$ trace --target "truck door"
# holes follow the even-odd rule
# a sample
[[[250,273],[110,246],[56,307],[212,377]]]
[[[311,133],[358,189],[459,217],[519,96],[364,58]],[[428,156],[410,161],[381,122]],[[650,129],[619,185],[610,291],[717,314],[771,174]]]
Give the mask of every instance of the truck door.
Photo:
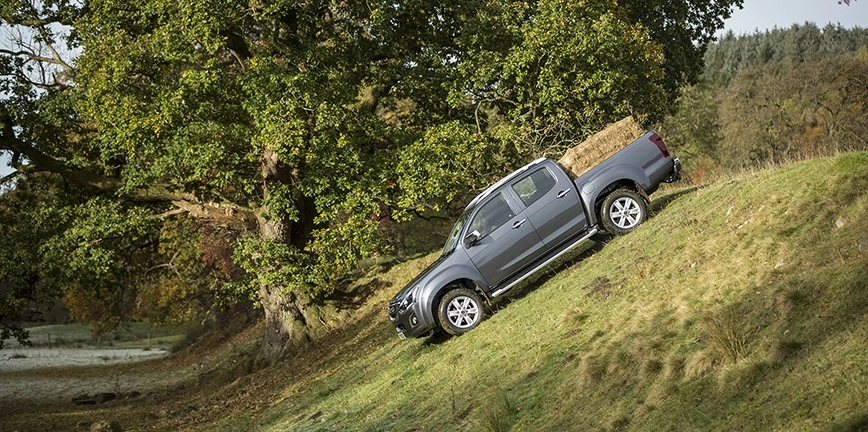
[[[525,206],[524,214],[533,225],[544,244],[549,248],[555,248],[566,240],[582,231],[586,228],[587,223],[583,207],[579,200],[579,195],[575,188],[575,184],[561,172],[556,173],[549,167],[542,167],[518,180],[511,185],[513,191]]]
[[[490,286],[494,286],[518,271],[545,251],[545,246],[524,213],[516,210],[517,203],[511,204],[501,191],[480,207],[471,218],[464,233],[465,248],[471,260]],[[469,233],[474,233],[478,240],[469,243],[466,237]]]

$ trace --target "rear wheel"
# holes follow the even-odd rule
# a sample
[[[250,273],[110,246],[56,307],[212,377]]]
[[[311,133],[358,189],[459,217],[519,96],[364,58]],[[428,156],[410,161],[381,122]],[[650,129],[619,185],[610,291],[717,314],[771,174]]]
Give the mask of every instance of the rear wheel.
[[[646,220],[647,216],[647,209],[644,199],[637,193],[628,189],[617,189],[606,197],[603,202],[601,212],[601,218],[603,226],[607,231],[615,235],[621,235],[629,233]]]
[[[483,308],[482,301],[479,295],[473,291],[465,288],[456,288],[446,293],[442,298],[438,307],[438,319],[441,327],[447,332],[453,335],[460,335],[476,327],[481,321],[484,313]]]

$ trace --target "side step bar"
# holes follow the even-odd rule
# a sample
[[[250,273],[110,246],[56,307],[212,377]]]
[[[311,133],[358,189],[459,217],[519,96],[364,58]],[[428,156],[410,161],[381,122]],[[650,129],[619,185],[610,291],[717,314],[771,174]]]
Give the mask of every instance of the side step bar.
[[[548,259],[526,274],[504,287],[498,289],[491,294],[488,298],[494,298],[499,296],[504,293],[535,273],[566,253],[570,251],[580,244],[594,235],[598,232],[598,228],[594,227],[570,246]]]

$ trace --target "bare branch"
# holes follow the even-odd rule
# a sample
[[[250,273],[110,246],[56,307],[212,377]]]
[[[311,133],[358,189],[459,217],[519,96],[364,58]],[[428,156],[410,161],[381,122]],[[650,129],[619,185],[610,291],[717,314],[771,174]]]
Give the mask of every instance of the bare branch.
[[[183,208],[175,208],[175,209],[167,211],[156,216],[159,218],[162,219],[167,219],[174,216],[188,212],[187,211],[187,210]]]
[[[178,278],[186,282],[191,282],[182,276],[179,272],[174,265],[174,261],[180,254],[181,250],[180,249],[175,252],[171,258],[168,263],[159,264],[147,269],[139,280],[143,279],[146,276],[152,271],[161,268],[168,268],[176,274]]]
[[[50,23],[33,22],[25,20],[9,21],[5,22],[11,25],[6,29],[3,46],[0,50],[0,54],[21,59],[24,64],[31,63],[37,64],[36,70],[31,71],[21,68],[13,75],[23,82],[42,89],[47,89],[61,85],[68,84],[75,75],[75,69],[53,45],[57,34],[56,24]],[[30,15],[37,15],[38,11],[30,11]]]
[[[230,204],[224,204],[212,202],[202,203],[184,200],[171,201],[176,208],[163,213],[157,216],[164,219],[181,214],[186,214],[194,218],[207,220],[210,225],[219,226],[227,227],[241,231],[247,231],[256,225],[257,221],[256,215],[253,210]]]
[[[46,43],[46,48],[51,52],[53,57],[46,57],[33,54],[29,55],[29,59],[35,61],[53,64],[61,67],[69,77],[74,76],[75,70],[66,62],[62,58],[52,45]]]

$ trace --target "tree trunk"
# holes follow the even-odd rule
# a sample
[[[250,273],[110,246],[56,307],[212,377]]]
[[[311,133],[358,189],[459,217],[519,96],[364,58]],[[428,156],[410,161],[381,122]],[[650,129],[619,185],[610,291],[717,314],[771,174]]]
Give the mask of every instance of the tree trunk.
[[[319,339],[342,321],[346,314],[331,301],[313,298],[297,287],[285,286],[260,286],[259,298],[264,310],[266,323],[260,361],[271,364],[301,349],[312,341]],[[260,219],[260,234],[264,240],[285,241],[284,235],[288,230],[286,224],[273,220]]]
[[[320,338],[339,323],[346,315],[331,302],[312,298],[301,288],[289,286],[261,286],[259,290],[259,299],[263,307],[266,321],[264,338],[259,360],[269,365],[296,352],[311,342]],[[315,208],[313,201],[297,191],[292,198],[299,215],[298,221],[292,221],[287,219],[262,217],[268,210],[263,208],[258,218],[258,231],[261,239],[289,244],[298,249],[303,250],[316,226],[314,222]],[[266,186],[271,182],[279,182],[285,184],[293,184],[293,179],[299,177],[298,171],[280,162],[275,153],[265,150],[262,173]],[[264,190],[267,197],[268,188]]]
[[[286,292],[278,287],[262,287],[260,291],[260,300],[263,306],[266,321],[264,338],[261,353],[261,360],[269,364],[296,353],[313,341],[320,339],[343,320],[346,315],[330,302],[322,301],[315,301],[305,294],[293,291]]]

